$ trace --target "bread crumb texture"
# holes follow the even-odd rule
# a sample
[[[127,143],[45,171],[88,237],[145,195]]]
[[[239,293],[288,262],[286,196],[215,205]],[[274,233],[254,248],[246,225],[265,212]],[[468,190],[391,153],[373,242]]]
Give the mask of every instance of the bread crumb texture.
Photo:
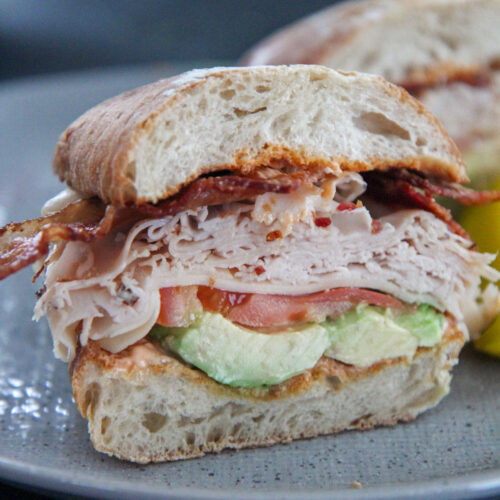
[[[81,349],[72,366],[72,382],[75,400],[82,415],[88,419],[91,438],[96,449],[123,459],[143,463],[199,457],[208,452],[218,452],[226,448],[239,448],[263,446],[352,429],[366,429],[380,425],[392,425],[399,421],[410,421],[423,411],[437,404],[448,391],[451,378],[450,371],[464,342],[463,334],[450,326],[440,344],[432,348],[420,348],[413,360],[399,359],[382,362],[362,370],[323,357],[315,368],[270,389],[238,389],[216,383],[204,374],[159,351],[149,358],[147,367],[137,367],[131,360],[130,349],[120,354],[109,354],[93,343]]]
[[[289,165],[309,169],[322,169],[335,173],[402,166],[409,167],[451,180],[463,181],[467,179],[459,153],[439,123],[422,105],[403,90],[373,75],[337,72],[324,66],[289,66],[241,68],[220,68],[193,71],[172,79],[160,81],[118,96],[95,107],[78,119],[61,135],[54,159],[54,169],[69,185],[87,195],[97,195],[107,202],[118,204],[156,202],[177,192],[185,185],[204,173],[227,169],[247,173],[263,165],[278,167]]]

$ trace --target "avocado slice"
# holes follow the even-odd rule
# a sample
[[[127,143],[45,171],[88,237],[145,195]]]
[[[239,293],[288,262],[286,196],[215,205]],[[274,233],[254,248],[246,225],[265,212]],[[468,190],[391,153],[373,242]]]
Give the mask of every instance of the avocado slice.
[[[155,326],[152,333],[153,338],[160,339],[162,345],[171,349],[183,359],[200,369],[216,381],[229,385],[243,387],[254,387],[277,384],[314,366],[328,347],[330,342],[326,329],[318,324],[311,324],[301,328],[272,334],[260,333],[236,325],[219,314],[204,312],[193,324],[185,328],[170,328]]]
[[[436,310],[431,306],[427,304],[421,304],[418,308],[416,312],[396,315],[394,315],[394,321],[409,332],[416,337],[419,347],[431,347],[440,341],[444,327],[444,315]],[[390,309],[386,312],[391,314]]]
[[[422,304],[415,312],[399,314],[391,310],[372,306],[360,305],[333,321],[328,321],[323,324],[328,331],[330,336],[331,344],[325,355],[346,363],[362,367],[366,367],[381,360],[399,357],[413,357],[417,348],[423,346],[432,346],[439,342],[442,334],[444,322],[443,315],[435,311],[430,305]]]
[[[382,314],[376,308],[360,306],[351,311],[334,321],[324,323],[329,333],[331,344],[325,355],[348,364],[363,367],[369,366],[383,359],[393,358],[401,356],[413,357],[418,346],[417,338],[387,315]]]
[[[157,325],[150,331],[150,338],[164,348],[174,352],[187,362],[192,364],[220,383],[242,387],[256,387],[280,383],[313,367],[322,355],[356,366],[365,367],[382,360],[401,356],[411,358],[419,346],[431,346],[439,342],[443,332],[444,316],[429,305],[423,304],[416,311],[403,313],[368,305],[360,305],[336,319],[318,324],[313,323],[297,328],[290,328],[277,333],[260,333],[233,323],[219,314],[202,312],[189,327],[181,328],[165,327]]]

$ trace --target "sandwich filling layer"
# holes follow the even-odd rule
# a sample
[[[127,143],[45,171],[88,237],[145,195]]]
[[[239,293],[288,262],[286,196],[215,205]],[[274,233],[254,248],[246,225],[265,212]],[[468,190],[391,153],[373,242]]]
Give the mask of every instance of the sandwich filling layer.
[[[500,275],[489,266],[493,256],[476,252],[466,234],[458,234],[450,223],[427,210],[408,209],[403,205],[366,197],[366,181],[359,174],[352,173],[304,185],[290,193],[264,193],[247,200],[182,210],[173,215],[140,220],[125,229],[121,227],[96,242],[67,241],[54,246],[46,268],[46,288],[36,307],[35,316],[47,315],[54,336],[56,355],[68,361],[74,357],[77,344],[85,345],[92,338],[108,351],[117,352],[145,337],[158,322],[171,327],[188,327],[199,309],[199,292],[193,301],[185,300],[184,291],[191,287],[205,287],[235,294],[252,294],[254,311],[263,311],[256,324],[248,324],[248,317],[257,317],[232,307],[233,322],[252,328],[294,326],[294,309],[301,321],[318,323],[337,318],[360,303],[384,307],[393,307],[379,302],[381,294],[399,303],[428,304],[438,311],[448,312],[464,331],[476,331],[497,312],[499,291],[492,285],[483,293],[480,288],[481,279],[496,281]],[[321,298],[306,305],[291,299],[320,294]],[[341,302],[331,290],[350,289],[350,295]],[[270,300],[257,302],[262,294]],[[174,320],[164,320],[170,315]]]
[[[325,356],[358,367],[367,367],[383,360],[402,357],[412,360],[418,347],[432,347],[440,341],[444,330],[445,317],[429,306],[423,305],[411,312],[399,312],[372,306],[360,305],[334,320],[326,320],[321,323],[304,323],[270,333],[260,332],[239,326],[219,314],[203,312],[187,327],[173,327],[154,326],[148,337],[168,352],[177,354],[183,360],[195,366],[220,383],[243,387],[255,387],[278,384],[315,366],[321,357]]]

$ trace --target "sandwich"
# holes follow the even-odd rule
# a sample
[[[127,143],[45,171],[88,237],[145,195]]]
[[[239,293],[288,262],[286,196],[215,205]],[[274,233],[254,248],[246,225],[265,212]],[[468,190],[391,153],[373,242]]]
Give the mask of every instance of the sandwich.
[[[318,12],[283,29],[261,42],[242,59],[246,65],[303,63],[321,64],[335,68],[378,74],[403,87],[422,102],[441,122],[461,150],[472,181],[478,187],[484,187],[500,176],[500,134],[498,126],[500,115],[500,3],[496,0],[373,0],[342,2]]]
[[[483,204],[500,198],[500,192],[475,192],[459,184],[468,180],[459,152],[437,120],[409,93],[373,75],[339,72],[319,65],[199,69],[121,94],[89,110],[61,133],[52,166],[69,187],[44,205],[42,218],[8,225],[0,230],[0,278],[31,264],[44,280],[35,309],[35,318],[47,317],[53,337],[55,355],[68,363],[75,403],[87,422],[95,449],[128,460],[144,463],[189,458],[224,449],[263,446],[352,429],[362,429],[408,421],[437,404],[449,391],[451,370],[465,341],[487,325],[499,310],[498,273],[488,265],[495,256],[478,252],[468,234],[433,197],[447,196],[467,204]]]

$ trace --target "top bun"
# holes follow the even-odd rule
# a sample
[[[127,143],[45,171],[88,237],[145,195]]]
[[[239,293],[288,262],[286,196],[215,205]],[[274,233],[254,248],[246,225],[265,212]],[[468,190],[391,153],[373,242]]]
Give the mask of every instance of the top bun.
[[[260,43],[244,57],[242,62],[247,65],[309,63],[320,64],[344,70],[354,70],[378,74],[391,81],[400,84],[417,79],[431,80],[437,76],[443,79],[465,69],[472,72],[480,68],[498,64],[500,57],[500,0],[371,0],[367,1],[344,2],[325,9],[280,30]]]
[[[333,173],[402,167],[410,167],[432,176],[459,182],[468,181],[459,151],[439,123],[421,104],[402,89],[372,75],[338,72],[323,66],[287,66],[195,70],[170,79],[158,81],[112,98],[91,109],[79,118],[61,135],[54,156],[54,169],[71,187],[87,196],[98,196],[107,203],[120,205],[155,202],[172,195],[202,174],[222,170],[231,170],[249,173],[258,166],[289,164],[305,169],[317,168]]]

